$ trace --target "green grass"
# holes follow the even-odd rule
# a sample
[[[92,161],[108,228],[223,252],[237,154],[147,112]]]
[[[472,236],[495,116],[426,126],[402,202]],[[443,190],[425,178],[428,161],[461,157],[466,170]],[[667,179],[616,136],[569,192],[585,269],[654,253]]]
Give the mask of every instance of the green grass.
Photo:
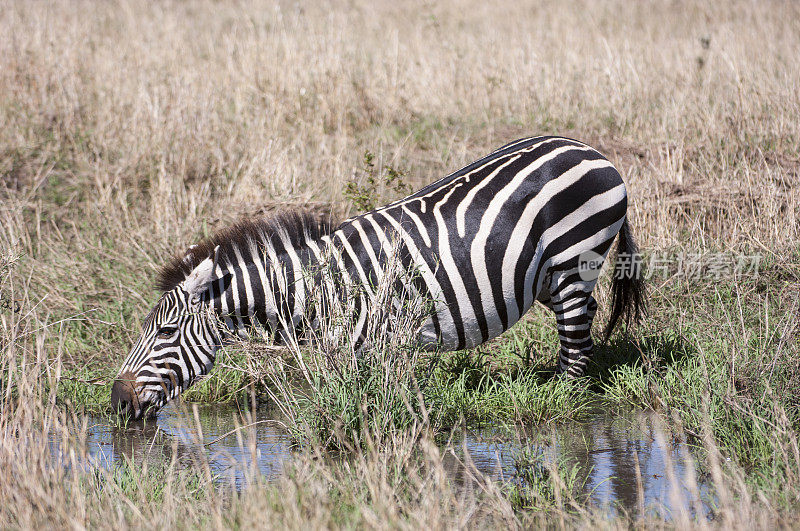
[[[556,420],[575,419],[588,413],[597,399],[587,388],[585,383],[553,378],[553,371],[536,367],[515,365],[495,366],[495,361],[482,350],[471,352],[459,352],[452,354],[443,354],[422,391],[431,414],[443,425],[453,425],[464,421],[469,425],[476,426],[518,421],[535,423]]]
[[[213,403],[218,403],[238,401],[245,401],[252,396],[264,396],[264,381],[259,378],[259,369],[267,360],[254,360],[252,354],[241,348],[233,347],[220,351],[215,362],[215,368],[211,373],[182,394],[183,399],[190,402]]]
[[[582,465],[563,457],[554,462],[552,458],[548,459],[540,450],[525,447],[514,456],[514,475],[506,486],[510,502],[519,510],[541,512],[551,511],[554,506],[560,510],[573,511],[564,501],[579,499],[583,486],[583,482],[588,476],[582,472]]]

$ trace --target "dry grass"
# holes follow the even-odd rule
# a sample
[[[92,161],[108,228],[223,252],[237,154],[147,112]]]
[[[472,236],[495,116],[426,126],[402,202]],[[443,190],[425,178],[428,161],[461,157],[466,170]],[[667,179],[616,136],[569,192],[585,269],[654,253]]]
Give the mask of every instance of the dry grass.
[[[235,465],[244,478],[244,489],[238,490],[222,476],[214,476],[207,452],[191,453],[188,469],[174,446],[162,464],[126,462],[107,468],[89,466],[86,418],[64,410],[57,402],[54,389],[62,369],[60,359],[50,360],[41,348],[53,333],[58,340],[65,334],[40,329],[27,339],[6,328],[2,337],[12,345],[36,344],[35,359],[9,348],[0,362],[2,405],[0,420],[0,467],[5,472],[0,483],[0,528],[23,528],[234,528],[305,529],[309,528],[426,529],[479,528],[676,528],[768,528],[792,526],[795,514],[747,487],[745,470],[725,460],[713,438],[707,418],[698,442],[708,462],[701,463],[684,454],[685,474],[679,474],[675,463],[668,460],[663,471],[673,486],[669,502],[674,509],[669,522],[646,512],[609,518],[603,509],[585,505],[557,464],[547,464],[547,474],[532,485],[516,483],[501,484],[485,476],[454,447],[433,442],[420,427],[384,434],[379,444],[362,444],[345,459],[329,457],[323,445],[311,445],[294,454],[283,475],[272,483],[265,482],[256,468],[257,439],[251,423],[236,434],[241,454],[250,456],[250,468],[244,460]],[[800,457],[797,433],[786,421],[778,423],[774,449],[787,469],[780,489],[787,500],[800,497]],[[713,520],[697,519],[693,504],[701,495],[697,485],[700,468],[705,471],[717,500],[713,507]],[[676,417],[673,424],[656,429],[655,436],[661,440],[688,438]],[[26,330],[44,324],[29,316],[19,322]],[[337,443],[344,446],[351,442],[349,433]],[[637,485],[647,481],[636,471]]]
[[[89,466],[86,419],[60,408],[48,386],[59,377],[60,362],[48,362],[43,356],[27,364],[28,371],[19,371],[14,359],[4,358],[0,367],[4,377],[2,412],[0,416],[0,466],[5,473],[0,483],[1,528],[96,528],[100,529],[153,528],[252,528],[279,529],[364,528],[368,529],[537,528],[734,528],[763,529],[792,526],[796,516],[750,489],[745,480],[746,471],[724,460],[707,424],[699,441],[708,462],[701,464],[684,454],[685,474],[679,474],[675,463],[668,460],[663,471],[673,486],[669,501],[673,511],[669,522],[646,512],[610,518],[604,510],[585,505],[557,465],[549,464],[546,475],[533,485],[500,484],[481,473],[468,458],[458,462],[459,449],[438,444],[417,429],[385,435],[378,445],[363,445],[346,459],[330,458],[322,446],[309,446],[295,454],[282,476],[270,484],[264,481],[257,469],[240,461],[236,466],[244,478],[244,489],[238,490],[223,477],[213,475],[207,452],[192,454],[190,468],[179,464],[176,446],[161,465],[128,462],[108,468]],[[800,497],[800,456],[796,431],[782,423],[774,449],[790,467],[781,491],[788,499]],[[699,468],[705,470],[716,498],[711,520],[696,519]],[[256,464],[257,440],[254,429],[244,426],[237,435],[240,452]],[[673,427],[662,426],[654,434],[660,440],[687,438],[677,419]],[[44,333],[38,333],[36,344],[45,343]],[[637,485],[647,481],[636,471]],[[25,341],[11,335],[12,342]]]
[[[298,205],[347,216],[353,208],[341,197],[347,181],[360,177],[364,151],[375,153],[377,165],[403,169],[411,185],[421,186],[515,138],[533,134],[567,134],[596,145],[617,163],[630,188],[632,225],[642,248],[654,254],[664,251],[761,253],[769,260],[768,276],[732,295],[758,318],[727,316],[741,332],[741,344],[758,343],[759,356],[776,352],[786,368],[796,347],[796,319],[786,319],[785,338],[761,342],[771,316],[763,291],[776,298],[779,310],[795,308],[800,254],[800,6],[793,2],[546,2],[542,3],[338,1],[330,3],[262,2],[33,1],[7,0],[0,9],[0,335],[2,392],[0,468],[7,472],[0,484],[1,526],[89,525],[166,527],[172,522],[300,527],[304,523],[368,527],[544,524],[543,516],[510,512],[506,498],[488,486],[478,497],[464,497],[439,480],[435,447],[423,451],[412,481],[403,487],[380,478],[380,457],[364,454],[350,472],[364,488],[334,495],[328,486],[348,476],[310,460],[280,486],[293,495],[282,497],[266,487],[249,491],[233,502],[210,491],[204,477],[195,478],[199,490],[190,492],[180,480],[166,498],[146,499],[147,475],[132,471],[139,484],[132,492],[100,488],[79,471],[49,466],[41,430],[70,430],[56,389],[65,374],[80,381],[70,398],[79,404],[107,400],[103,383],[122,361],[155,294],[151,287],[155,269],[172,253],[238,217]],[[657,329],[667,314],[679,330],[714,327],[699,318],[721,293],[713,284],[675,288],[669,279],[654,286]],[[716,483],[730,492],[718,524],[765,525],[784,522],[785,514],[725,470]],[[619,525],[582,510],[552,513],[565,524]],[[786,447],[777,452],[790,457],[797,428],[788,422]],[[208,509],[195,514],[192,501],[199,491]],[[351,514],[331,509],[340,505],[356,507]],[[414,489],[423,496],[403,498]]]

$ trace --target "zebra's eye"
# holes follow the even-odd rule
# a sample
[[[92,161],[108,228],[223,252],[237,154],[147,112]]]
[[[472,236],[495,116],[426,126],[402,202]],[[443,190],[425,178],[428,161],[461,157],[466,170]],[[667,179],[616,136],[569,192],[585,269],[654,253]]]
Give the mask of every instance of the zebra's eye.
[[[173,326],[164,326],[159,329],[157,333],[157,337],[161,339],[165,339],[170,338],[177,332],[177,327]]]

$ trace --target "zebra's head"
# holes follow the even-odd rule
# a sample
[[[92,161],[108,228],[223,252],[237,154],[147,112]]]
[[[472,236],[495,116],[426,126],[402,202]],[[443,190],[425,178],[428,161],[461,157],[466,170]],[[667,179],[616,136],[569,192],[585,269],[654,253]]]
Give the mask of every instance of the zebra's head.
[[[215,279],[218,246],[211,256],[202,261],[176,286],[163,294],[144,322],[141,336],[133,347],[112,387],[111,404],[116,411],[135,419],[153,415],[163,406],[211,370],[220,344],[220,336],[215,319],[208,308],[211,282]]]

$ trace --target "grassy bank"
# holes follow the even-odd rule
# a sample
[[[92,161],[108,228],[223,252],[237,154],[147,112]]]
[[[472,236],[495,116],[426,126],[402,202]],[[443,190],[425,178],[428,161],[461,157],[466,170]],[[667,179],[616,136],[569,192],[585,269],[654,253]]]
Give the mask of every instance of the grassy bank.
[[[700,448],[696,470],[711,477],[720,503],[711,526],[770,526],[794,521],[800,499],[798,329],[800,310],[800,91],[800,10],[791,2],[707,4],[700,2],[632,4],[624,2],[537,4],[354,2],[319,6],[280,2],[7,2],[0,12],[0,378],[2,393],[0,463],[8,472],[0,482],[1,526],[118,526],[218,525],[430,527],[547,524],[620,526],[658,522],[606,520],[571,495],[568,469],[550,471],[544,484],[534,478],[517,491],[479,479],[467,496],[442,473],[441,435],[454,423],[524,425],[567,423],[601,409],[653,408],[663,417],[665,437],[684,438]],[[565,134],[595,145],[618,166],[629,188],[631,223],[650,272],[649,315],[639,326],[597,348],[596,362],[580,385],[551,380],[558,344],[553,319],[537,308],[509,333],[473,351],[452,353],[432,361],[419,352],[403,358],[403,338],[391,338],[398,365],[388,368],[377,357],[356,380],[323,380],[296,389],[276,377],[296,366],[297,354],[246,343],[226,350],[212,376],[185,396],[188,401],[209,402],[256,396],[283,400],[295,415],[298,437],[315,441],[276,486],[253,477],[252,486],[237,494],[215,482],[200,458],[192,474],[166,463],[157,470],[135,466],[107,472],[52,466],[42,431],[53,430],[80,457],[81,412],[106,410],[110,383],[155,299],[154,273],[169,256],[238,218],[295,206],[346,217],[366,200],[389,201],[398,195],[398,178],[415,189],[515,138],[533,134]],[[401,388],[371,387],[368,375],[406,367]],[[345,463],[315,458],[329,446],[350,447],[360,440]],[[758,257],[757,269],[733,273],[742,257]],[[358,401],[365,396],[377,407],[365,417]],[[598,322],[605,322],[607,301],[601,296]],[[345,433],[335,419],[350,418]]]

